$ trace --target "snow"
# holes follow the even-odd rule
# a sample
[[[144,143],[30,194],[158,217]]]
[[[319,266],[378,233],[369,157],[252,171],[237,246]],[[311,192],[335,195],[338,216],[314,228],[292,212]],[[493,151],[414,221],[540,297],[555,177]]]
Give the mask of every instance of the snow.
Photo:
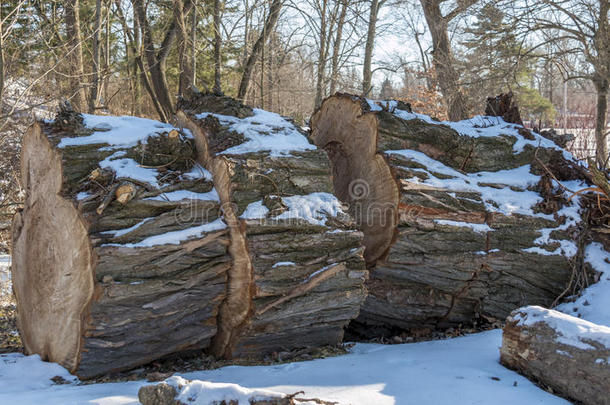
[[[315,150],[317,148],[310,143],[306,137],[298,130],[296,126],[278,114],[259,109],[253,109],[254,115],[243,119],[230,116],[212,113],[202,113],[195,116],[199,119],[202,119],[209,115],[216,117],[222,125],[228,126],[229,130],[245,135],[246,141],[243,143],[227,149],[220,153],[227,154],[242,154],[260,152],[268,152],[272,156],[286,156],[295,151]]]
[[[190,180],[203,179],[211,181],[212,179],[212,174],[207,170],[197,163],[195,163],[192,169],[188,172],[182,173],[182,177]]]
[[[137,229],[147,222],[155,218],[153,217],[147,217],[149,218],[145,218],[136,224],[130,227],[117,230],[111,230],[100,232],[103,234],[111,234],[113,238],[114,237],[119,237],[129,233]]]
[[[499,347],[501,343],[501,330],[496,330],[447,340],[395,345],[356,344],[347,355],[297,363],[255,367],[237,366],[179,374],[185,379],[205,381],[212,383],[230,383],[258,390],[268,390],[289,394],[302,390],[307,398],[316,397],[329,401],[337,401],[341,404],[361,405],[430,404],[480,404],[493,403],[499,405],[528,404],[565,405],[569,403],[542,390],[523,377],[499,365]],[[82,385],[53,385],[48,379],[56,375],[69,379],[68,373],[57,365],[41,362],[37,356],[26,357],[20,354],[0,355],[0,403],[17,403],[25,405],[80,403],[112,405],[121,404],[137,404],[137,392],[140,387],[149,383],[143,381]],[[198,382],[193,387],[202,386]]]
[[[397,101],[384,101],[366,100],[373,111],[380,111],[384,108],[391,112],[398,117],[407,121],[417,119],[433,125],[442,125],[450,127],[461,135],[474,138],[483,137],[493,137],[507,135],[516,138],[516,142],[513,145],[513,153],[520,153],[524,150],[525,146],[550,148],[563,150],[552,141],[530,130],[535,139],[531,140],[524,138],[518,131],[522,126],[515,124],[505,122],[501,117],[487,116],[477,116],[464,120],[455,122],[451,121],[436,121],[427,115],[410,112],[397,109]],[[573,159],[572,155],[564,151],[564,155],[568,159]]]
[[[101,168],[113,170],[116,174],[116,178],[126,178],[147,183],[158,188],[159,186],[157,179],[159,173],[156,169],[143,167],[134,160],[130,158],[121,158],[125,155],[125,151],[117,151],[100,162],[99,165]]]
[[[341,203],[334,195],[327,193],[320,192],[307,195],[301,195],[286,197],[282,197],[282,200],[289,209],[274,218],[279,220],[284,219],[294,220],[295,219],[301,219],[313,224],[324,226],[328,216],[335,217],[343,212]]]
[[[244,211],[241,216],[241,218],[246,219],[264,219],[267,215],[269,213],[269,209],[263,205],[263,201],[261,200],[249,204]]]
[[[528,215],[550,220],[554,220],[554,216],[534,212],[533,207],[543,199],[539,194],[526,188],[534,186],[540,181],[540,176],[530,173],[531,165],[525,165],[513,169],[490,172],[462,173],[439,162],[418,151],[410,150],[389,150],[387,154],[399,155],[422,165],[427,168],[409,168],[409,170],[426,173],[429,177],[424,180],[416,177],[406,180],[411,183],[424,185],[456,192],[472,192],[480,194],[485,206],[488,211],[499,212],[506,215],[519,214]],[[550,237],[553,231],[564,230],[581,222],[578,195],[572,199],[571,205],[564,206],[556,213],[556,217],[565,217],[565,223],[554,228],[544,228],[539,230],[540,236],[534,242],[537,246],[524,249],[524,251],[543,255],[564,255],[572,258],[577,252],[577,246],[573,241],[562,239],[554,239]],[[586,186],[579,181],[566,181],[561,184],[573,190],[577,190]],[[559,243],[558,247],[552,251],[547,250],[542,247],[553,243]],[[452,178],[438,178],[435,174],[450,176]],[[491,187],[484,184],[502,185],[502,188]],[[478,228],[480,232],[492,230],[485,228]],[[470,226],[463,222],[461,226]],[[558,184],[553,180],[555,187]],[[565,197],[570,197],[567,192]]]
[[[443,225],[447,225],[459,227],[466,227],[471,229],[476,232],[481,233],[489,232],[494,230],[486,224],[481,224],[464,222],[447,220],[434,220],[434,222]]]
[[[172,125],[149,119],[129,116],[102,116],[98,115],[82,114],[84,120],[84,124],[87,128],[98,129],[102,131],[95,131],[91,135],[82,137],[69,137],[63,138],[58,145],[59,148],[70,146],[75,146],[93,144],[107,144],[112,147],[131,147],[137,145],[139,141],[145,143],[149,136],[164,132],[168,132],[175,128]]]
[[[177,400],[190,405],[208,405],[214,403],[237,401],[238,404],[249,404],[251,399],[283,398],[287,394],[261,389],[249,389],[236,384],[226,383],[216,383],[198,380],[190,381],[178,376],[174,376],[164,381],[177,389],[178,393]]]
[[[163,193],[157,196],[151,197],[146,198],[146,200],[165,201],[170,201],[172,202],[186,200],[206,200],[219,201],[219,197],[216,190],[212,189],[210,192],[202,193],[193,192],[189,190],[177,190],[170,192]]]
[[[275,220],[304,220],[312,224],[324,226],[328,216],[334,217],[343,212],[341,203],[334,195],[327,193],[320,192],[307,195],[286,196],[280,197],[286,206],[287,210],[271,219]],[[269,209],[263,205],[263,201],[259,200],[248,205],[240,217],[246,219],[265,219],[269,212]]]
[[[226,228],[226,224],[220,218],[212,222],[189,228],[148,237],[141,241],[136,243],[118,244],[106,244],[102,246],[116,246],[132,248],[141,247],[148,247],[171,244],[176,245],[191,238],[197,237],[201,237],[204,233],[224,229]]]
[[[272,268],[274,268],[286,266],[293,266],[297,265],[293,262],[287,261],[283,261],[285,262],[278,262],[273,265]]]
[[[557,341],[561,343],[582,349],[594,349],[596,347],[586,342],[589,341],[594,342],[610,349],[610,327],[597,324],[565,314],[561,312],[536,306],[527,306],[529,307],[520,308],[513,318],[517,321],[517,325],[528,326],[543,322],[557,332]]]
[[[529,186],[533,186],[539,182],[540,177],[530,173],[530,165],[526,165],[513,169],[490,172],[462,173],[439,162],[418,151],[410,150],[389,150],[386,154],[393,154],[402,156],[422,165],[428,169],[411,168],[410,170],[424,172],[430,177],[422,181],[417,177],[408,181],[453,191],[470,192],[480,193],[487,209],[494,212],[500,212],[506,215],[517,214],[536,215],[551,219],[552,217],[534,213],[531,207],[543,200],[539,194],[529,190],[515,191],[509,187],[525,188]],[[478,185],[482,183],[488,183],[505,185],[506,187],[499,189],[494,187]],[[453,177],[443,179],[436,177],[434,173]]]
[[[83,200],[91,196],[92,194],[88,192],[85,191],[77,193],[76,198],[79,201]]]
[[[567,302],[555,307],[559,311],[584,319],[593,323],[610,327],[610,253],[606,252],[600,243],[594,242],[585,247],[585,260],[592,265],[593,269],[601,273],[599,281],[585,289],[581,295],[573,302]]]

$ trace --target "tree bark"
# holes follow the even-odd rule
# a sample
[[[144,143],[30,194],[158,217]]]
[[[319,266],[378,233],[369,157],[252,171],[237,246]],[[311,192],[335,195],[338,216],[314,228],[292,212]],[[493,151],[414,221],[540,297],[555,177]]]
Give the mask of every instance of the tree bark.
[[[371,0],[369,19],[368,23],[367,38],[365,48],[365,52],[363,68],[362,97],[367,97],[372,89],[372,73],[371,68],[374,46],[378,13],[379,8],[383,1],[375,0]]]
[[[279,18],[280,12],[283,4],[283,0],[273,0],[271,5],[269,14],[266,20],[262,31],[253,47],[253,48],[246,62],[238,90],[237,98],[243,100],[247,93],[255,63],[259,58],[264,46],[275,26]]]
[[[100,85],[100,58],[101,54],[100,37],[102,13],[102,0],[96,0],[95,18],[92,49],[93,56],[92,77],[92,81],[90,90],[89,105],[88,109],[90,114],[95,113],[95,108],[97,104],[98,96]]]
[[[347,12],[347,8],[349,0],[341,0],[341,9],[336,32],[335,40],[333,46],[333,52],[331,64],[330,91],[330,95],[333,95],[336,91],[339,72],[339,59],[341,50],[343,29]]]
[[[500,137],[473,138],[459,133],[446,126],[417,120],[403,120],[399,110],[409,111],[408,105],[380,106],[375,112],[363,98],[338,93],[326,99],[310,120],[311,138],[316,145],[326,149],[331,161],[334,192],[349,207],[358,227],[364,233],[365,259],[371,275],[367,283],[369,293],[358,318],[350,324],[362,337],[370,338],[399,329],[424,328],[443,328],[475,323],[483,317],[503,319],[516,307],[529,304],[549,305],[568,287],[573,269],[569,259],[559,252],[540,252],[546,245],[536,248],[541,228],[560,229],[562,220],[546,219],[533,215],[513,214],[490,208],[481,192],[465,192],[437,178],[431,167],[442,167],[476,176],[476,173],[515,169],[533,161],[537,148],[529,146],[516,155],[511,141],[507,143]],[[554,149],[540,147],[536,155],[548,166],[570,167],[561,152]],[[579,179],[578,171],[564,171],[566,178]],[[424,164],[412,158],[410,152],[434,163]],[[489,183],[482,187],[506,189],[506,185]],[[556,237],[568,242],[573,237],[564,234]]]
[[[604,168],[607,167],[610,159],[608,148],[607,117],[608,103],[607,101],[609,89],[609,83],[608,79],[599,78],[594,80],[597,98],[596,111],[595,136],[596,142],[596,161],[600,168]]]
[[[84,74],[82,47],[82,40],[80,27],[79,4],[79,0],[67,0],[65,3],[65,17],[67,40],[67,46],[69,54],[68,60],[70,65],[69,70],[71,75],[70,80],[70,91],[72,98],[72,103],[75,108],[81,111],[87,107],[85,88],[83,84]]]
[[[450,20],[447,16],[443,16],[440,7],[441,0],[420,0],[424,13],[425,18],[432,38],[433,46],[433,63],[435,68],[437,80],[447,106],[449,119],[455,121],[462,120],[468,118],[468,109],[466,105],[466,101],[460,89],[459,82],[459,75],[454,66],[454,62],[448,34],[448,24]]]
[[[213,17],[214,39],[214,83],[213,90],[214,94],[218,95],[222,95],[221,78],[221,66],[222,62],[221,51],[222,42],[221,29],[221,6],[220,4],[221,0],[214,0]]]
[[[610,365],[610,347],[606,342],[610,341],[610,328],[540,307],[529,306],[513,311],[506,321],[503,333],[500,362],[505,366],[515,370],[545,387],[550,387],[553,391],[578,403],[606,405],[610,404]]]

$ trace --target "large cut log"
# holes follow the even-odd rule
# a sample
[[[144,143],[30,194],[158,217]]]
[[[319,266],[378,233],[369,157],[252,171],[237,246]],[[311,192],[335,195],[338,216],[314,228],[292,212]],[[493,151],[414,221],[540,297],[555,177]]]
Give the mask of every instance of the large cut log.
[[[366,295],[364,281],[367,275],[362,254],[362,235],[332,192],[330,162],[325,152],[315,147],[295,125],[276,114],[246,107],[229,98],[199,94],[180,105],[184,111],[178,113],[178,120],[194,134],[200,153],[199,159],[212,174],[220,197],[231,237],[231,246],[241,261],[234,261],[228,275],[227,294],[218,317],[219,332],[214,339],[212,350],[217,356],[260,356],[268,353],[311,346],[334,344],[341,342],[345,325],[358,315],[360,306]]]
[[[13,251],[12,280],[17,303],[19,329],[26,352],[39,354],[43,359],[57,362],[82,378],[134,367],[174,352],[206,348],[215,334],[218,309],[225,296],[227,271],[231,266],[226,226],[219,217],[220,207],[209,173],[195,163],[194,141],[171,126],[140,118],[82,116],[66,109],[51,123],[38,123],[29,129],[23,139],[21,175],[26,196],[23,210],[15,215],[13,226]]]
[[[35,124],[24,137],[22,175],[26,198],[24,209],[13,218],[13,278],[18,307],[20,332],[27,352],[61,364],[82,378],[128,369],[171,354],[204,349],[220,357],[248,356],[259,357],[274,352],[340,343],[347,323],[357,316],[366,294],[362,234],[332,192],[329,160],[293,124],[275,114],[252,109],[230,99],[210,97],[206,109],[221,113],[193,111],[178,114],[187,131],[142,118],[83,116],[64,107],[54,122]]]
[[[311,118],[312,139],[317,146],[327,150],[331,160],[335,193],[349,208],[364,236],[366,263],[371,272],[367,285],[369,294],[353,330],[367,336],[385,333],[387,329],[438,328],[476,323],[484,319],[504,319],[513,309],[528,304],[549,305],[567,289],[572,272],[571,258],[578,250],[576,243],[580,220],[577,199],[570,201],[544,167],[553,171],[559,180],[568,180],[571,187],[578,187],[580,174],[567,154],[552,142],[516,124],[507,123],[498,117],[478,117],[457,123],[436,121],[424,115],[412,113],[409,105],[399,102],[375,102],[344,94],[338,94],[325,100]]]
[[[594,405],[610,405],[610,328],[593,323],[555,311],[533,306],[516,309],[508,318],[503,333],[501,352],[501,364],[517,371],[559,394],[579,403]]]

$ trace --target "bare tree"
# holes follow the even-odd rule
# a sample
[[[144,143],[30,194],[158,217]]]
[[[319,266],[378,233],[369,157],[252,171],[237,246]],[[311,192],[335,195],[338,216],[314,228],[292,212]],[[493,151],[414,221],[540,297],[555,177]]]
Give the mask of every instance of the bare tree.
[[[449,23],[454,19],[464,13],[467,9],[479,0],[456,0],[454,8],[446,14],[441,13],[441,4],[447,0],[420,0],[424,13],[425,18],[432,38],[433,48],[433,64],[435,68],[437,80],[447,106],[449,118],[455,121],[468,118],[468,109],[466,104],[466,100],[459,86],[459,74],[455,67],[454,59],[449,38],[448,29]]]
[[[254,45],[252,50],[245,64],[237,95],[237,98],[243,100],[248,90],[255,63],[260,58],[264,46],[278,21],[281,9],[283,4],[283,0],[273,0],[270,7],[269,13],[263,27],[262,31]]]
[[[371,69],[373,52],[376,33],[377,22],[379,10],[385,2],[387,0],[371,0],[370,11],[368,23],[367,40],[366,40],[363,70],[362,95],[367,96],[370,92],[372,88],[372,71]]]
[[[216,94],[222,94],[221,81],[221,66],[222,62],[221,53],[222,40],[221,33],[221,7],[220,0],[214,0],[213,15],[214,43],[214,81],[213,92]]]
[[[81,82],[84,78],[83,56],[82,45],[82,40],[80,26],[79,0],[67,0],[64,5],[65,9],[66,38],[68,50],[70,56],[69,60],[70,66],[70,90],[73,95],[72,100],[72,104],[78,109],[82,110],[87,106],[85,89]]]
[[[346,18],[349,0],[341,0],[341,9],[337,25],[333,47],[333,51],[331,65],[330,88],[330,95],[334,94],[336,90],[338,77],[339,73],[339,58],[341,49],[342,41],[343,30]]]
[[[94,114],[97,102],[100,83],[100,59],[101,55],[100,38],[102,14],[102,0],[96,0],[93,39],[92,49],[93,57],[93,65],[92,80],[89,99],[89,108],[88,106],[89,113]]]

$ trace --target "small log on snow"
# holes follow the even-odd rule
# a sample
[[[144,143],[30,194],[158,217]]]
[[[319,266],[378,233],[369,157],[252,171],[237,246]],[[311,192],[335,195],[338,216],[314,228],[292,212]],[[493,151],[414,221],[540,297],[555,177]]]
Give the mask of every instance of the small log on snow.
[[[324,151],[316,148],[294,124],[276,114],[244,106],[229,98],[199,94],[181,105],[185,112],[178,112],[178,120],[194,134],[205,167],[212,173],[229,228],[233,265],[228,274],[227,295],[221,307],[218,319],[219,331],[213,340],[212,353],[224,357],[248,356],[259,357],[272,352],[340,343],[347,323],[357,316],[365,295],[364,280],[367,276],[362,255],[362,233],[355,228],[353,220],[344,211],[339,201],[332,193],[330,163]]]
[[[12,281],[17,301],[19,330],[26,352],[39,354],[43,359],[59,363],[82,378],[135,367],[171,353],[206,348],[215,334],[218,309],[225,296],[227,272],[230,266],[227,230],[219,218],[220,205],[209,174],[195,163],[196,154],[193,141],[169,126],[143,119],[128,117],[88,117],[86,121],[73,111],[63,110],[53,123],[37,123],[28,130],[23,139],[21,176],[26,196],[23,209],[14,216]]]
[[[503,331],[503,340],[501,350],[501,364],[513,369],[559,394],[580,403],[594,405],[610,405],[610,328],[602,326],[552,310],[532,306],[515,310],[508,318]]]
[[[174,376],[161,383],[140,387],[138,394],[138,399],[142,405],[186,405],[190,403],[200,404],[221,405],[294,405],[302,403],[328,405],[335,405],[336,402],[325,401],[317,398],[298,398],[303,392],[299,392],[290,395],[263,389],[252,389],[229,383],[219,383],[197,380],[190,381],[178,376]]]
[[[317,146],[328,151],[331,161],[335,193],[349,208],[364,236],[365,256],[370,275],[367,285],[369,294],[356,322],[351,323],[355,331],[365,336],[375,336],[392,329],[435,328],[472,324],[483,319],[504,319],[514,308],[529,304],[550,305],[568,286],[572,269],[569,259],[576,251],[577,225],[580,221],[574,202],[568,203],[562,190],[557,190],[538,161],[555,169],[560,180],[577,179],[580,175],[563,156],[563,151],[551,142],[535,134],[521,135],[523,128],[494,117],[483,117],[459,123],[441,123],[410,111],[395,101],[377,103],[350,95],[338,94],[325,100],[311,118],[312,139]]]

